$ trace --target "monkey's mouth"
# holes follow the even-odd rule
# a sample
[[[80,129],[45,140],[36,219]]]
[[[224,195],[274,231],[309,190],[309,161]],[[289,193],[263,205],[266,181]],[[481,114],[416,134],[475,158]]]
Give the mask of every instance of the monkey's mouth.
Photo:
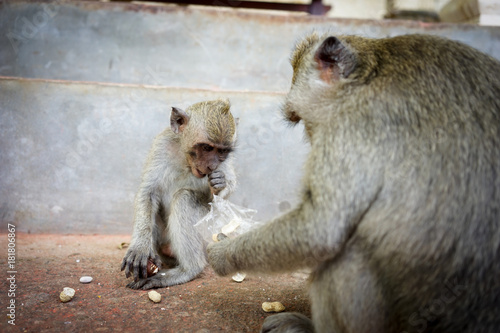
[[[282,114],[285,119],[286,120],[294,124],[296,124],[301,121],[301,118],[294,109],[291,103],[290,102],[286,102],[286,103],[282,105],[281,110]]]
[[[288,112],[287,117],[290,122],[296,123],[300,122],[301,119],[300,116],[298,116],[296,112],[292,111],[290,112]]]
[[[192,172],[194,176],[198,178],[202,178],[206,176],[206,174],[202,172],[198,169],[194,167],[192,167]]]

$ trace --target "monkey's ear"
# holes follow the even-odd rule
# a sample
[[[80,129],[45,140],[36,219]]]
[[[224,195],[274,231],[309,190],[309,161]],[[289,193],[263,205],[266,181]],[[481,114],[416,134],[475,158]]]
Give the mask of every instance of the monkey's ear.
[[[316,52],[314,58],[317,63],[321,79],[327,83],[331,83],[340,79],[341,78],[346,78],[353,72],[356,67],[356,58],[352,51],[347,48],[338,38],[332,36],[325,39]]]
[[[189,116],[186,113],[186,112],[178,108],[174,107],[172,107],[172,109],[170,119],[170,123],[172,131],[177,134],[178,133],[183,131],[189,120]]]

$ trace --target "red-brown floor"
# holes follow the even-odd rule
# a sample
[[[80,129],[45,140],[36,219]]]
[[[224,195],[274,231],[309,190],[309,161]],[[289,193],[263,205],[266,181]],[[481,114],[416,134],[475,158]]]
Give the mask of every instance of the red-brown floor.
[[[148,299],[147,291],[135,291],[125,287],[127,280],[119,268],[125,249],[119,249],[120,243],[130,241],[129,235],[38,235],[17,233],[15,241],[16,255],[14,273],[9,273],[7,250],[8,239],[7,234],[0,234],[1,255],[0,265],[3,269],[0,298],[3,315],[0,324],[0,332],[102,332],[113,331],[126,332],[131,331],[154,332],[258,332],[263,319],[270,315],[261,309],[261,304],[266,301],[281,301],[288,311],[297,311],[310,316],[309,302],[307,296],[306,274],[301,273],[267,276],[249,276],[241,283],[233,282],[230,277],[219,277],[208,267],[199,278],[185,284],[156,290],[163,296],[161,302],[156,304]],[[76,296],[68,303],[61,303],[58,296],[65,286],[76,290]],[[93,276],[91,284],[80,284],[80,276]],[[7,314],[15,314],[15,326],[9,324]],[[6,279],[14,275],[15,281]],[[13,299],[15,308],[10,305]]]

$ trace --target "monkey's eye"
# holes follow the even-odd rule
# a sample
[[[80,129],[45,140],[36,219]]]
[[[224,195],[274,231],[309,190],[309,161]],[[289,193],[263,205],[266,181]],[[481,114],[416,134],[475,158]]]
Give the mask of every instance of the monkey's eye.
[[[219,154],[224,155],[226,155],[230,153],[231,151],[231,149],[219,149]]]
[[[212,151],[214,148],[211,146],[207,144],[202,144],[201,147],[203,151],[208,152]]]

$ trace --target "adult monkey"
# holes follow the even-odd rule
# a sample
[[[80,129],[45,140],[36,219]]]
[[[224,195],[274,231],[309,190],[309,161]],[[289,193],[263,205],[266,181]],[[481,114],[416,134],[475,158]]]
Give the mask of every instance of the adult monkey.
[[[219,275],[226,275],[236,271],[257,272],[282,272],[308,265],[312,268],[310,291],[312,310],[312,320],[293,312],[267,317],[262,332],[498,332],[500,320],[500,62],[461,43],[431,36],[412,35],[381,39],[370,39],[353,36],[320,36],[313,34],[298,44],[292,56],[293,76],[291,89],[284,104],[284,116],[293,123],[303,121],[312,148],[305,167],[302,202],[294,210],[254,230],[233,239],[208,246],[208,261]]]
[[[184,111],[178,108],[172,108],[170,121],[172,125],[156,137],[144,168],[141,186],[135,200],[135,214],[134,229],[131,244],[122,262],[121,268],[129,278],[132,274],[135,280],[127,285],[133,289],[147,289],[185,283],[196,277],[206,265],[206,243],[193,227],[209,210],[209,203],[215,193],[226,199],[235,187],[236,179],[232,164],[231,151],[233,150],[236,137],[236,123],[230,111],[230,104],[225,99],[194,104]],[[155,276],[147,277],[148,259],[159,267],[166,266],[170,268],[160,270]]]

